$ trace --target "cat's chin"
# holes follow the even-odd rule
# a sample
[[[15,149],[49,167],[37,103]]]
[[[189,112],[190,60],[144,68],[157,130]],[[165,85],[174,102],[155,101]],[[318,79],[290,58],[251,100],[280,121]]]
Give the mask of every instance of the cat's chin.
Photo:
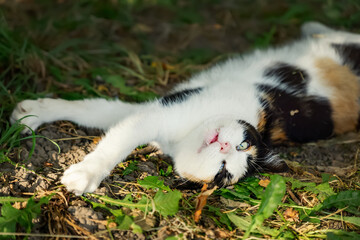
[[[223,187],[234,184],[243,176],[242,171],[236,171],[234,167],[234,161],[228,161],[233,164],[227,164],[227,160],[222,160],[220,154],[216,155],[215,154],[210,158],[211,155],[206,155],[206,151],[211,152],[211,148],[217,146],[210,146],[201,153],[197,155],[197,158],[193,158],[189,161],[175,162],[175,168],[179,175],[183,178],[189,181],[198,183],[202,185],[202,184],[206,183],[210,186],[214,186]],[[236,168],[242,168],[242,166],[236,166]],[[187,158],[188,161],[191,158]],[[216,145],[216,143],[213,144]]]

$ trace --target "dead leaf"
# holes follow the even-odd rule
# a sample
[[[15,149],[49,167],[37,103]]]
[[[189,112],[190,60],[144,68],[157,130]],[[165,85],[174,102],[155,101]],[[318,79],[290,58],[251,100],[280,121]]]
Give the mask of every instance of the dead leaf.
[[[261,186],[266,188],[270,182],[270,180],[268,179],[261,179],[258,184]]]
[[[297,152],[290,152],[290,154],[292,157],[296,157],[300,154]]]
[[[287,208],[283,213],[284,218],[288,221],[291,222],[299,222],[299,215],[298,211],[297,211],[292,208]]]
[[[92,143],[98,144],[101,139],[101,137],[96,137],[95,138],[94,137],[92,141],[94,142]]]
[[[20,210],[21,209],[25,208],[27,204],[27,202],[15,202],[12,206],[15,208]]]
[[[116,228],[117,226],[118,225],[114,222],[110,222],[108,225],[108,228]]]
[[[227,231],[225,231],[221,229],[215,229],[214,231],[216,238],[223,239],[227,239],[232,235]]]
[[[197,223],[200,219],[202,211],[202,210],[206,204],[207,199],[217,188],[217,186],[211,189],[207,190],[208,185],[205,183],[202,188],[201,191],[196,200],[196,205],[194,217],[194,221]]]
[[[44,164],[45,167],[52,167],[54,165],[52,163],[46,162]]]
[[[104,85],[102,85],[102,84],[98,86],[97,89],[99,92],[104,92],[102,93],[110,94],[110,92],[108,88]]]
[[[219,30],[223,28],[223,26],[219,24],[214,24],[213,27],[214,29]]]

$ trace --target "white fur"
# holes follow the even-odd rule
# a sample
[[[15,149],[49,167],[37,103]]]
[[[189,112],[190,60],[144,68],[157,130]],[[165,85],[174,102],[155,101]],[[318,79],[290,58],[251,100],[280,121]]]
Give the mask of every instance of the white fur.
[[[243,128],[234,121],[240,119],[257,126],[260,106],[258,99],[258,94],[255,84],[264,82],[276,85],[276,81],[264,79],[263,73],[266,68],[277,62],[284,62],[301,67],[311,75],[310,92],[322,96],[329,97],[331,91],[319,81],[319,77],[313,66],[313,60],[318,57],[329,57],[340,63],[341,59],[329,44],[333,42],[360,41],[359,35],[335,31],[317,23],[309,23],[302,28],[304,37],[302,40],[281,48],[275,48],[263,51],[259,51],[221,63],[192,77],[189,82],[181,84],[175,88],[175,92],[183,89],[203,87],[201,94],[194,94],[182,103],[175,103],[168,106],[163,106],[157,101],[140,104],[131,104],[122,102],[118,100],[108,101],[101,99],[96,99],[77,101],[69,101],[58,99],[27,100],[18,104],[11,117],[12,122],[28,115],[37,115],[25,118],[21,121],[34,130],[41,124],[62,119],[72,121],[84,126],[104,129],[108,129],[106,135],[101,141],[93,152],[86,156],[83,161],[70,167],[64,174],[62,181],[68,189],[78,195],[95,190],[103,178],[107,176],[116,164],[124,160],[134,147],[153,141],[157,141],[164,151],[174,157],[175,168],[180,175],[198,180],[211,181],[219,170],[224,159],[228,170],[233,176],[232,183],[245,175],[248,168],[246,158],[249,153],[236,151],[235,146],[243,141]],[[218,144],[212,144],[198,152],[205,140],[208,133],[215,130],[219,130],[219,141],[223,140],[229,142],[233,148],[226,154],[220,153]],[[318,32],[322,37],[313,37]]]

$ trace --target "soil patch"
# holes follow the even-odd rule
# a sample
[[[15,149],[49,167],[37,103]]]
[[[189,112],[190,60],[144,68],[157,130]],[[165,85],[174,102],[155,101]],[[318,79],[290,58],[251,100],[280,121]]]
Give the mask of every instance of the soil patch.
[[[40,128],[36,133],[44,137],[37,138],[35,148],[33,153],[23,166],[15,166],[8,163],[0,164],[3,171],[3,180],[0,184],[0,196],[22,196],[26,194],[55,191],[61,189],[66,195],[67,202],[59,204],[58,207],[63,208],[75,224],[81,228],[83,232],[95,233],[106,229],[106,214],[93,208],[86,202],[66,192],[60,184],[60,178],[67,167],[82,160],[85,155],[93,150],[97,142],[103,133],[98,130],[81,128],[69,122],[57,122],[53,124],[47,124]],[[294,168],[300,169],[340,175],[345,177],[352,170],[352,166],[356,164],[360,137],[358,133],[351,133],[338,138],[320,142],[289,147],[279,147],[274,149],[293,166],[295,162],[301,165]],[[172,160],[150,146],[135,150],[129,156],[127,161],[117,167],[110,176],[105,179],[95,193],[110,196],[125,196],[122,189],[113,184],[117,183],[126,187],[131,191],[137,192],[136,186],[130,184],[149,175],[159,175],[159,169],[166,170]],[[32,148],[32,139],[25,141],[12,156],[12,161],[17,162],[21,159],[27,159]],[[144,230],[164,225],[159,220],[149,216],[144,219],[139,214],[140,224]],[[143,239],[144,235],[136,235],[130,231],[115,233],[120,239],[125,237]],[[179,177],[174,173],[164,179],[167,185],[176,186]],[[136,168],[124,176],[123,171],[131,162],[136,162]],[[207,231],[212,231],[209,236],[215,236],[216,227],[207,229]],[[37,227],[39,232],[43,226],[40,221]],[[75,230],[68,227],[67,231],[73,234]],[[196,193],[187,189],[184,194]],[[160,230],[157,234],[163,234]]]

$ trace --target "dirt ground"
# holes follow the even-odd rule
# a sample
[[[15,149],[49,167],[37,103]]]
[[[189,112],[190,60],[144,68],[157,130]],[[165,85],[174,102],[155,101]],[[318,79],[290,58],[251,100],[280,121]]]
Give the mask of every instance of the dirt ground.
[[[69,122],[62,121],[51,124],[47,124],[40,128],[36,133],[47,138],[37,138],[34,152],[23,168],[4,163],[0,166],[4,173],[0,186],[0,196],[23,196],[27,193],[56,191],[59,186],[59,181],[64,170],[70,165],[80,161],[88,153],[93,150],[96,143],[103,133],[97,130],[81,128]],[[306,170],[313,172],[335,173],[339,176],[346,176],[357,162],[357,156],[360,145],[360,135],[356,133],[351,133],[344,136],[321,142],[289,147],[280,147],[275,150],[283,157],[290,162],[292,166],[296,166],[295,162],[300,162],[302,171]],[[163,168],[172,161],[167,157],[162,155],[160,151],[155,150],[151,147],[147,147],[134,151],[127,160],[138,160],[137,169],[128,175],[122,176],[123,167],[117,167],[109,177],[105,179],[95,193],[109,196],[122,195],[120,188],[112,186],[114,182],[125,185],[150,175],[158,175],[159,168]],[[67,195],[62,199],[57,199],[53,204],[46,207],[49,208],[54,207],[55,209],[47,209],[48,213],[52,215],[45,218],[49,221],[57,222],[55,211],[67,212],[68,217],[83,229],[68,233],[76,234],[76,231],[94,233],[106,229],[106,216],[100,211],[96,211],[78,197],[71,197]],[[28,140],[11,156],[14,161],[18,159],[26,159],[32,146],[32,141]],[[146,229],[163,226],[161,222],[149,217],[143,223],[142,227]],[[178,178],[175,173],[170,176],[166,177],[165,183],[174,187]],[[40,218],[34,232],[44,232],[43,228],[49,227]],[[131,231],[124,231],[115,234],[128,234],[121,237],[136,237]],[[61,149],[60,154],[56,145],[48,139],[55,141]],[[143,239],[144,235],[138,234],[136,238]],[[184,194],[193,192],[188,190]],[[291,169],[299,169],[297,166]]]

